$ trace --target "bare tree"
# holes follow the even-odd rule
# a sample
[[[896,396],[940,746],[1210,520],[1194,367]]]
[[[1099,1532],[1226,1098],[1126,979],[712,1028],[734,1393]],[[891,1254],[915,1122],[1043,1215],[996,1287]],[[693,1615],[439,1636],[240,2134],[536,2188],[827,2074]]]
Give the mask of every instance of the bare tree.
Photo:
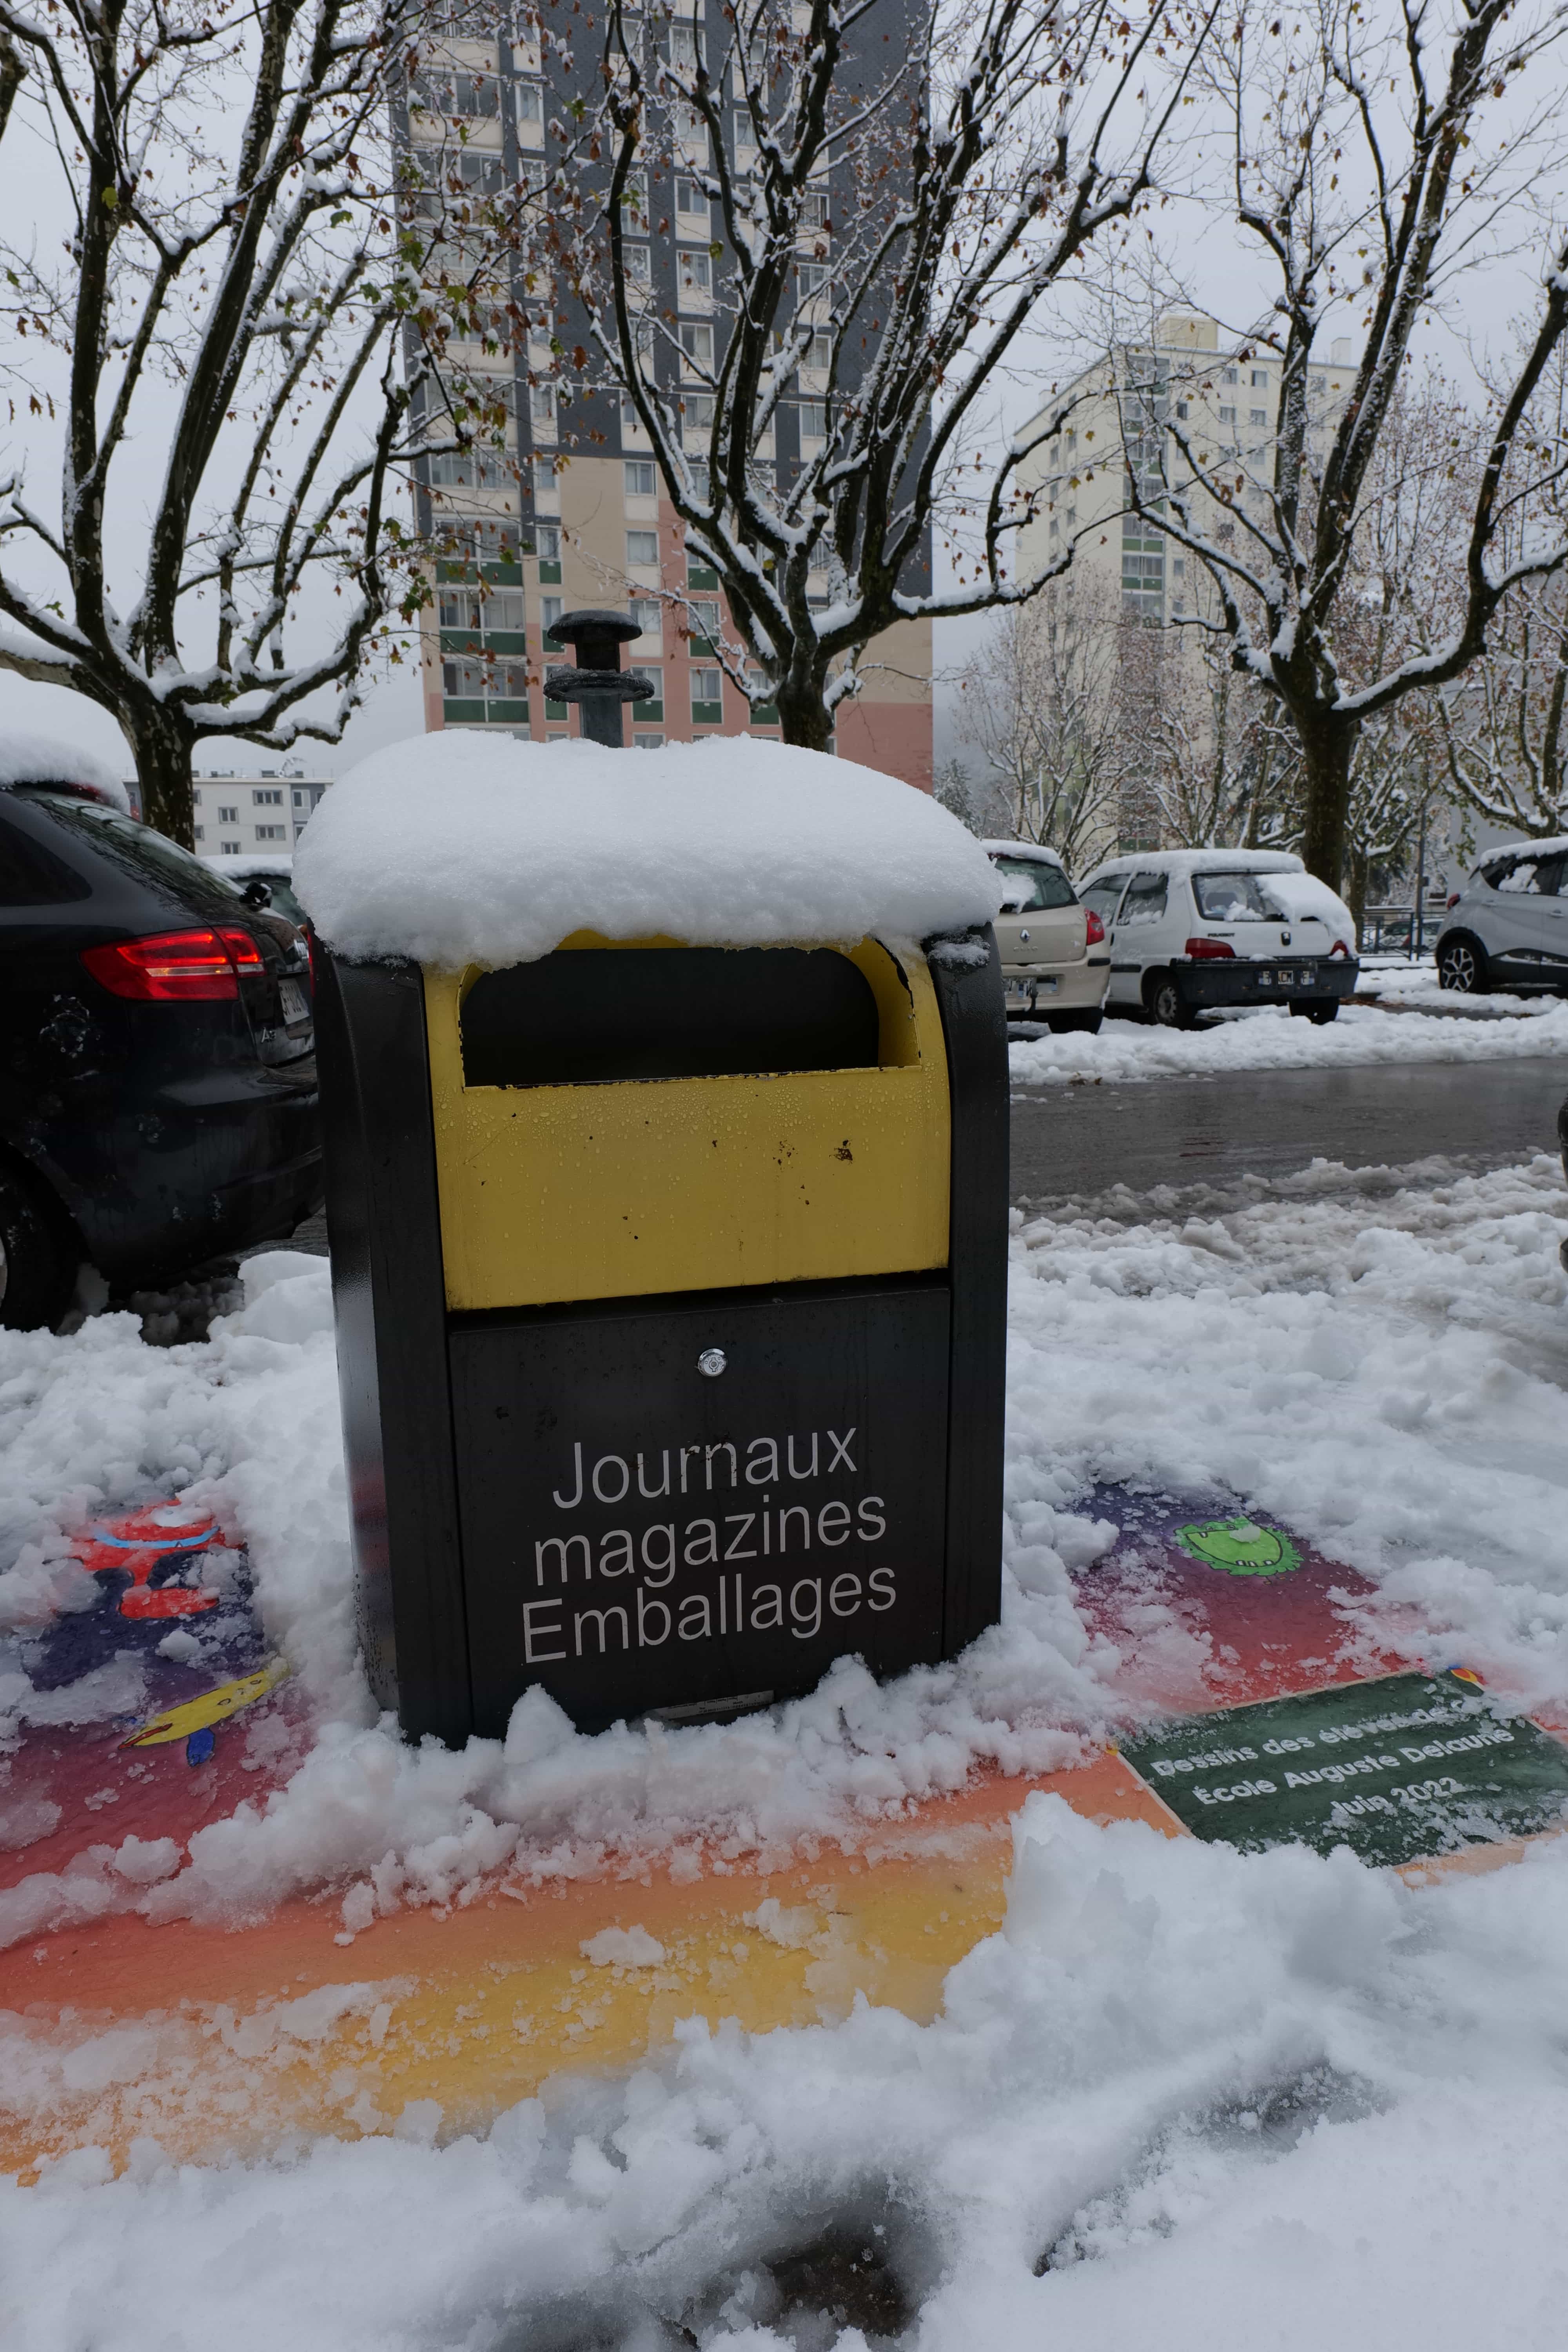
[[[718,656],[751,701],[776,705],[784,740],[818,748],[830,740],[836,709],[858,688],[867,647],[900,622],[1025,602],[1063,562],[1021,571],[1012,559],[1030,509],[1017,469],[1051,425],[978,457],[1017,337],[1100,234],[1131,215],[1145,194],[1215,0],[1153,0],[1132,19],[1105,0],[1068,0],[1047,11],[1026,0],[909,0],[900,41],[867,0],[735,0],[721,56],[682,19],[669,25],[609,0],[597,122],[608,184],[562,226],[561,270],[587,318],[589,377],[623,393],[684,526],[688,553],[719,575],[738,636]],[[706,319],[656,299],[626,222],[650,174],[682,173],[719,214],[710,251],[684,259],[711,303]],[[933,518],[973,535],[973,553],[958,585],[931,585],[929,541]]]
[[[1003,804],[1011,837],[1051,845],[1071,868],[1081,868],[1116,845],[1129,768],[1129,716],[1122,696],[1122,624],[1115,593],[1090,572],[1049,583],[1028,605],[1005,610],[994,625],[988,643],[960,675],[954,730],[980,753]]]
[[[1278,427],[1267,449],[1244,453],[1198,398],[1188,419],[1160,415],[1173,449],[1153,486],[1130,472],[1129,503],[1204,561],[1217,593],[1218,614],[1187,622],[1221,632],[1235,661],[1287,714],[1300,741],[1303,771],[1302,852],[1310,869],[1337,887],[1346,864],[1353,751],[1361,730],[1402,698],[1458,679],[1481,653],[1503,598],[1521,582],[1555,573],[1568,558],[1562,531],[1527,540],[1510,526],[1568,463],[1563,437],[1530,429],[1531,404],[1568,326],[1568,237],[1538,218],[1536,193],[1563,158],[1558,46],[1568,20],[1552,0],[1526,19],[1510,0],[1458,0],[1443,28],[1429,0],[1406,0],[1381,25],[1352,0],[1316,0],[1282,16],[1253,11],[1205,55],[1211,96],[1229,119],[1236,219],[1273,278],[1273,298],[1248,356],[1276,360],[1281,379]],[[1460,586],[1450,626],[1424,650],[1400,645],[1384,661],[1358,641],[1355,552],[1415,332],[1463,270],[1527,247],[1542,253],[1542,291],[1515,365],[1499,386],[1449,562]],[[1352,302],[1365,336],[1347,396],[1331,418],[1313,413],[1309,370],[1324,315],[1337,299]]]
[[[3,241],[12,331],[12,406],[32,444],[57,440],[42,463],[13,462],[0,492],[0,667],[81,693],[117,719],[132,753],[151,822],[191,843],[193,751],[205,738],[234,735],[277,751],[342,734],[384,623],[424,596],[401,493],[416,439],[457,449],[496,424],[461,383],[437,383],[449,339],[508,334],[513,319],[507,240],[462,165],[460,123],[423,183],[414,163],[394,164],[394,112],[422,69],[413,0],[110,1],[31,12],[0,0],[0,124],[17,166],[46,167],[63,195],[71,226],[61,254],[38,253],[12,229]],[[32,478],[59,485],[54,516]]]
[[[1521,579],[1502,604],[1484,656],[1437,700],[1442,759],[1453,793],[1487,822],[1530,837],[1543,838],[1568,832],[1568,574],[1559,572]],[[1542,479],[1533,500],[1521,503],[1508,519],[1504,544],[1514,556],[1537,544],[1568,537],[1568,495],[1562,477]],[[1537,394],[1529,425],[1544,444],[1561,444],[1568,435],[1568,355],[1560,348]]]

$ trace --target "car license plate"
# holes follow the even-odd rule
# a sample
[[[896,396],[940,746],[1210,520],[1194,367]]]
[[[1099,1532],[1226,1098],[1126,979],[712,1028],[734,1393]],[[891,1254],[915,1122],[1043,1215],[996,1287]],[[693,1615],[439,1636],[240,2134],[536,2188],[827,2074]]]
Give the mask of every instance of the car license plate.
[[[279,983],[279,994],[280,1007],[285,1025],[290,1026],[310,1020],[310,1008],[302,988],[299,982],[289,979],[282,979]]]

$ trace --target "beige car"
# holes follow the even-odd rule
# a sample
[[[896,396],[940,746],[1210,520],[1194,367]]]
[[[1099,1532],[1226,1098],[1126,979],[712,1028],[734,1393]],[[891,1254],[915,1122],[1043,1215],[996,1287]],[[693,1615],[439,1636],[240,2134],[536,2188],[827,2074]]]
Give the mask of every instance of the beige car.
[[[1040,845],[990,840],[983,844],[1004,879],[1005,897],[995,924],[1008,1013],[1044,1020],[1052,1032],[1099,1032],[1110,975],[1110,951],[1101,919],[1079,900],[1058,854]]]

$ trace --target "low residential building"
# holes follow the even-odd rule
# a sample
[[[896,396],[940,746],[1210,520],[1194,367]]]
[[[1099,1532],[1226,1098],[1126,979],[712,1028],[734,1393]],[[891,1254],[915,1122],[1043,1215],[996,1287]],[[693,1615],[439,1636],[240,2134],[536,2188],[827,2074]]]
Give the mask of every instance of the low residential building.
[[[251,856],[260,853],[292,854],[294,845],[331,780],[281,771],[263,771],[257,774],[211,773],[194,779],[195,844],[198,856]]]

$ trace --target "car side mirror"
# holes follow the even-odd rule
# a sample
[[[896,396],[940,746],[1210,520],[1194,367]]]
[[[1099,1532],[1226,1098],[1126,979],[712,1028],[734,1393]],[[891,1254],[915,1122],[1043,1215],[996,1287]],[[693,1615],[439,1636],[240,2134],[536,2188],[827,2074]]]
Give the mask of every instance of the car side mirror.
[[[271,887],[264,880],[258,877],[247,882],[240,894],[245,903],[258,910],[269,908],[272,899]]]

